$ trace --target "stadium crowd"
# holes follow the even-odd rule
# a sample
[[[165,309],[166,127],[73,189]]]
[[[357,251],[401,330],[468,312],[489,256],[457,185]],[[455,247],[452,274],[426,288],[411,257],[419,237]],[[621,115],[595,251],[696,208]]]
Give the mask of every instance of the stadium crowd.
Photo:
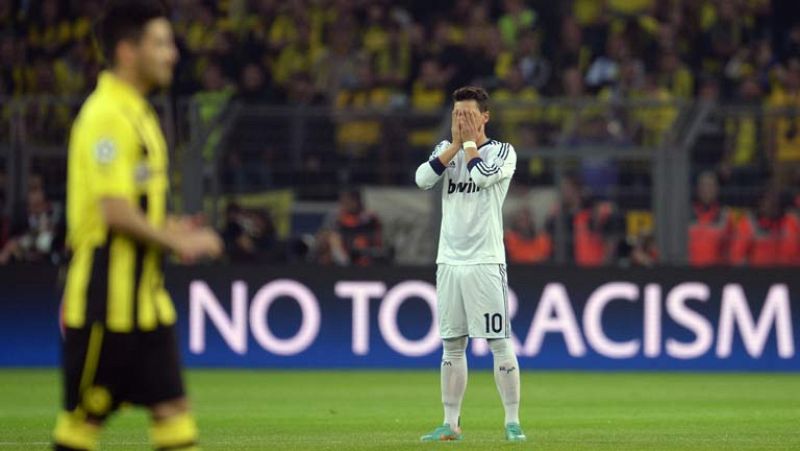
[[[493,132],[522,150],[555,145],[658,146],[676,120],[681,102],[708,101],[739,108],[736,113],[713,116],[692,151],[692,176],[698,184],[689,232],[690,260],[693,264],[799,264],[797,212],[800,177],[800,16],[791,0],[621,0],[392,2],[387,0],[169,0],[181,55],[173,95],[193,97],[210,117],[232,98],[245,103],[329,108],[338,113],[366,110],[436,113],[437,124],[454,88],[471,82],[488,88],[493,100]],[[651,228],[630,232],[628,211],[652,208],[625,193],[652,187],[648,168],[593,156],[575,164],[574,174],[559,183],[561,201],[543,222],[534,220],[530,211],[516,212],[508,223],[507,243],[511,261],[535,263],[553,260],[556,223],[567,229],[568,259],[587,266],[621,261],[649,266],[659,260]],[[0,99],[45,95],[84,96],[92,87],[103,64],[91,35],[92,18],[101,0],[0,0]],[[437,140],[440,128],[426,124],[402,130],[408,147],[416,150],[400,157],[381,143],[398,132],[380,121],[356,117],[337,121],[329,132],[337,158],[327,158],[328,144],[309,151],[300,170],[332,184],[408,184],[407,170],[396,171],[397,159],[415,166]],[[361,201],[342,194],[340,218],[327,220],[313,245],[277,244],[267,214],[228,207],[224,235],[236,258],[251,259],[256,248],[264,248],[268,259],[296,255],[301,247],[310,260],[334,264],[367,264],[391,260],[391,252],[379,241],[380,219],[372,214],[364,227],[354,209]],[[57,184],[32,177],[26,201],[16,218],[5,218],[0,229],[0,261],[37,260],[37,249],[58,241],[53,219],[62,214],[41,186]],[[295,185],[297,172],[281,176],[275,167],[279,149],[259,150],[255,158],[227,145],[221,173],[223,188],[232,191]],[[32,140],[63,142],[74,111],[56,102],[41,102],[25,112],[25,135]],[[527,186],[555,184],[551,163],[530,155],[519,160],[515,183]],[[342,176],[341,167],[367,167],[364,176]],[[656,107],[618,107],[628,101],[658,102]],[[4,124],[12,112],[0,105]],[[325,172],[331,166],[340,172],[326,179]],[[351,234],[349,223],[361,231]],[[521,106],[518,101],[542,103]]]

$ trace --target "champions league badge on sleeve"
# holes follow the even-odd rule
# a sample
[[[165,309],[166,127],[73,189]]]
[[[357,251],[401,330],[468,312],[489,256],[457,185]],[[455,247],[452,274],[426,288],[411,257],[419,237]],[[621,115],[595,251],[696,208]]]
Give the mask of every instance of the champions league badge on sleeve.
[[[114,143],[111,139],[107,138],[103,138],[98,141],[94,148],[94,156],[97,162],[102,165],[107,165],[111,163],[115,160],[116,156],[116,147]]]

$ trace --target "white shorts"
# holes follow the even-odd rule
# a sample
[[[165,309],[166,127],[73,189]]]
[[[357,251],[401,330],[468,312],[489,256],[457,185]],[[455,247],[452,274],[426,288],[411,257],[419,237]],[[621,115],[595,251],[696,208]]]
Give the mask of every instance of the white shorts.
[[[443,339],[456,338],[466,336],[474,338],[510,338],[510,325],[508,320],[507,281],[506,266],[501,264],[454,265],[439,264],[437,270],[437,300],[439,331]]]

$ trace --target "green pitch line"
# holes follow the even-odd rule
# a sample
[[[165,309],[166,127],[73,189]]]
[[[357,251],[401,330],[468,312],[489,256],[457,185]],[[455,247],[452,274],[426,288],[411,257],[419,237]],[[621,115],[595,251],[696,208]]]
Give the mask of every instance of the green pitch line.
[[[418,437],[442,421],[437,372],[365,371],[320,372],[197,370],[188,373],[188,384],[200,425],[202,446],[207,450],[290,450],[441,449],[478,450],[516,448],[555,449],[655,450],[660,449],[800,449],[800,375],[785,374],[597,373],[554,372],[523,372],[522,424],[528,436],[528,443],[516,445],[503,442],[502,408],[490,372],[471,372],[463,412],[464,441],[457,443],[421,444]],[[59,378],[54,370],[1,370],[0,375],[0,451],[46,449],[59,397]],[[146,417],[141,411],[129,410],[113,418],[103,436],[104,449],[147,450]]]

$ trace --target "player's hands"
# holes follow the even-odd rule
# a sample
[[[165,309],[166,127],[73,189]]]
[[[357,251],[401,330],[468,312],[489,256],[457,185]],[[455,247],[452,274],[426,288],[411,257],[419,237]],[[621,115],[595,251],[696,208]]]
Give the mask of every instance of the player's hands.
[[[451,129],[452,143],[456,144],[460,147],[461,143],[463,142],[461,135],[460,125],[458,116],[456,110],[453,110],[451,120]]]
[[[178,256],[181,261],[185,263],[192,263],[202,258],[217,258],[222,254],[223,248],[223,243],[219,235],[212,229],[208,227],[199,228],[174,235],[173,250]]]
[[[470,141],[477,142],[480,134],[482,120],[481,122],[480,112],[470,110],[468,111],[459,111],[458,115],[460,132],[463,142]]]
[[[173,233],[184,233],[192,231],[206,225],[205,215],[199,213],[194,215],[172,216],[167,219],[166,228]]]

